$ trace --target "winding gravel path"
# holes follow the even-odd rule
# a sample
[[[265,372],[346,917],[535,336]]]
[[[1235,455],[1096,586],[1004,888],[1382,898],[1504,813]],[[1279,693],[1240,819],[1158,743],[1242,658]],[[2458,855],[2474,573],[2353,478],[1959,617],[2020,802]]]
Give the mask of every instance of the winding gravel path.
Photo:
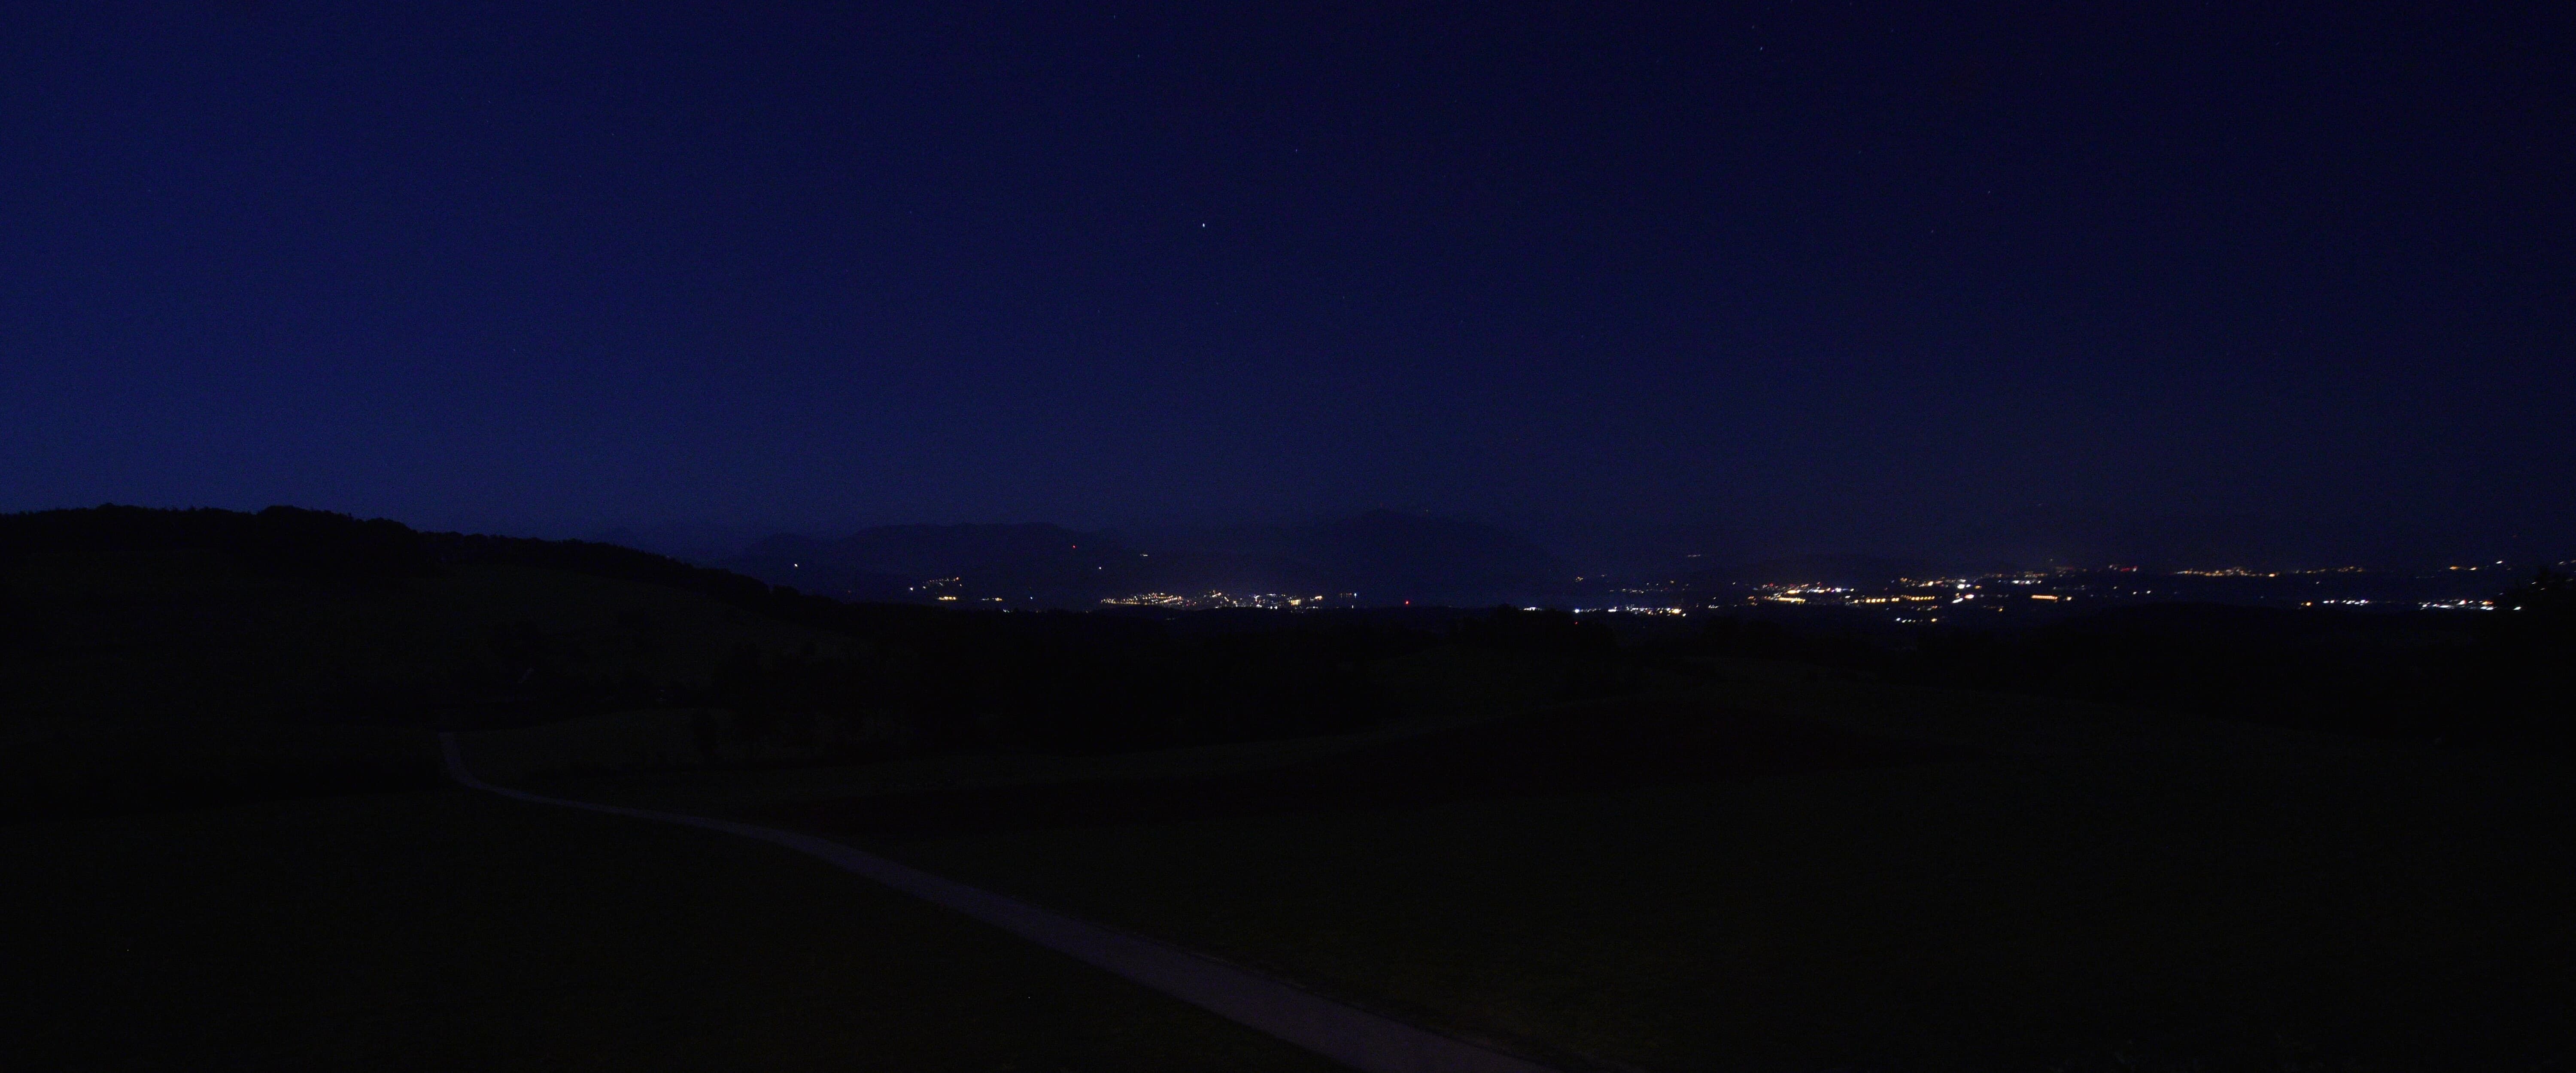
[[[1369,1073],[1555,1073],[1547,1067],[1323,998],[1289,984],[1179,948],[1056,913],[934,875],[816,836],[722,820],[548,797],[485,783],[467,770],[454,734],[441,734],[448,773],[463,786],[523,801],[679,824],[762,840],[816,856],[881,884],[962,913],[1161,992]]]

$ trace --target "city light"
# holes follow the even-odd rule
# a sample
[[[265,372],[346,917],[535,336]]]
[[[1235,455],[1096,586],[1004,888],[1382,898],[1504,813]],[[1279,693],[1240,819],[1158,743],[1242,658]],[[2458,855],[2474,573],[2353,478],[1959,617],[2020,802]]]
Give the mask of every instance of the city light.
[[[1183,610],[1231,608],[1254,608],[1299,611],[1311,611],[1333,606],[1356,607],[1358,593],[1292,595],[1276,593],[1240,594],[1211,590],[1194,596],[1160,592],[1148,592],[1101,599],[1100,603],[1112,606],[1156,607]]]

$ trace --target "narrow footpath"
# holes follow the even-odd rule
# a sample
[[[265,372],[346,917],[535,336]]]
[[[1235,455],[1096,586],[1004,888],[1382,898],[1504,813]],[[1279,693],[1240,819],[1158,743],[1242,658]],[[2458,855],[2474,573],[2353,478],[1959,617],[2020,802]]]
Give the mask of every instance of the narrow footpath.
[[[441,734],[447,771],[460,785],[522,801],[685,825],[761,840],[803,852],[894,889],[959,912],[1168,995],[1368,1073],[1556,1073],[1547,1067],[1324,998],[1287,983],[1173,946],[1039,908],[815,836],[723,820],[548,797],[486,783],[469,772],[454,734]]]

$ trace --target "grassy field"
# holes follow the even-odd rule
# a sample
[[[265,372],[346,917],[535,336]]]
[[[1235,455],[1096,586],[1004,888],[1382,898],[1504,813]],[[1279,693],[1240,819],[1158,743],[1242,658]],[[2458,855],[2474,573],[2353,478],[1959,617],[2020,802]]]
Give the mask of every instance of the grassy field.
[[[0,855],[11,863],[0,893],[0,1066],[12,1069],[452,1069],[1311,1070],[1325,1067],[1301,1052],[944,911],[914,902],[787,851],[741,840],[449,790],[275,802],[190,812],[0,826]]]
[[[1192,773],[1189,754],[1083,781],[1061,768],[1032,779],[954,777],[936,789],[892,779],[832,802],[812,772],[763,808],[736,782],[735,810],[837,833],[945,874],[1258,965],[1375,1007],[1586,1064],[1654,1069],[2562,1069],[2576,1034],[2576,888],[2566,764],[2470,751],[2441,751],[2027,700],[1827,682],[1748,664],[1733,680],[1692,697],[1609,702],[1336,748],[1271,746],[1266,764],[1239,752]]]

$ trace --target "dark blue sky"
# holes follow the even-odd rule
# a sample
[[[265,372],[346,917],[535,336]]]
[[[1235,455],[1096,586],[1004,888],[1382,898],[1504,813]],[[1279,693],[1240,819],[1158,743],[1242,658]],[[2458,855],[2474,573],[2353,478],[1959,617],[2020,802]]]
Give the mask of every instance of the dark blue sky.
[[[2575,547],[2576,40],[2564,5],[2517,13],[2364,5],[2261,14],[2208,4],[2104,16],[2067,4],[1975,15],[1846,2],[1652,8],[1353,5],[1289,15],[1207,6],[106,3],[14,5],[0,69],[0,510],[116,502],[254,507],[280,501],[447,526],[558,533],[675,522],[828,528],[897,521],[1223,522],[1382,506],[1500,519],[1576,547],[2079,553],[2181,532],[2291,558]]]

